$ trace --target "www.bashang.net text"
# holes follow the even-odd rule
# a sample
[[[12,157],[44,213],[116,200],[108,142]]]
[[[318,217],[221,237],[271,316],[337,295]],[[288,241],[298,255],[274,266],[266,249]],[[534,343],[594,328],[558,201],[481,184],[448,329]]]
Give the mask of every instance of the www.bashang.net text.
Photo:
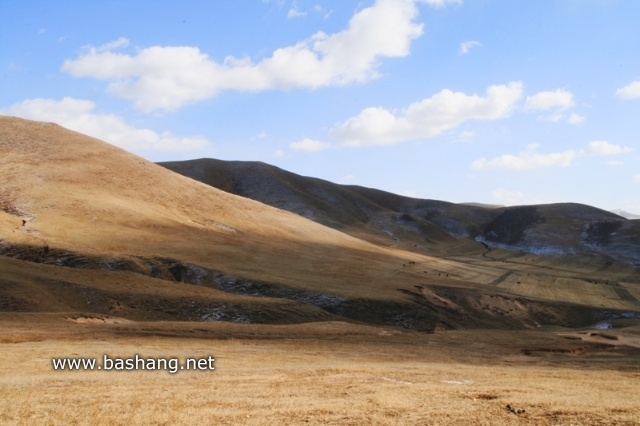
[[[185,358],[183,362],[178,358],[164,358],[142,357],[137,355],[130,357],[111,357],[106,354],[101,358],[72,358],[68,357],[52,358],[53,369],[57,371],[156,371],[167,371],[171,374],[175,374],[179,371],[214,371],[216,366],[214,366],[215,358],[209,356],[198,358]]]

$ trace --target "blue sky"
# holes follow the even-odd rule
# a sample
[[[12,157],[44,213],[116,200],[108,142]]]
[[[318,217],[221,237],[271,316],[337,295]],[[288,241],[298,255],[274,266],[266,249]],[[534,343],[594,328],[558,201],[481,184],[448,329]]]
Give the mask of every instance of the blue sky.
[[[284,0],[200,1],[26,1],[0,2],[0,114],[54,122],[107,141],[153,161],[179,160],[204,157],[263,161],[300,174],[342,183],[373,187],[420,198],[512,205],[571,201],[640,213],[640,4],[631,0],[370,0],[366,1]]]

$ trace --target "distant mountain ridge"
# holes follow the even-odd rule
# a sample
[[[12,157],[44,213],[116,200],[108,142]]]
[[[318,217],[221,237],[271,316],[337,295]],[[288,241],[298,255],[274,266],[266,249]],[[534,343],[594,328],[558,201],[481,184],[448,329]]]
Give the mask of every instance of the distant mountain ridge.
[[[442,201],[406,197],[375,189],[349,185],[341,185],[315,178],[301,176],[261,162],[226,161],[213,159],[198,159],[189,161],[165,162],[157,164],[183,175],[225,191],[293,212],[322,224],[373,242],[417,248],[427,246],[455,247],[472,250],[480,243],[487,246],[538,254],[564,255],[597,254],[640,267],[640,223],[594,207],[573,203],[505,207],[481,206],[474,203],[458,204]]]
[[[632,220],[640,219],[640,215],[635,214],[624,211],[620,209],[615,209],[617,210],[612,210],[611,212],[619,216]]]

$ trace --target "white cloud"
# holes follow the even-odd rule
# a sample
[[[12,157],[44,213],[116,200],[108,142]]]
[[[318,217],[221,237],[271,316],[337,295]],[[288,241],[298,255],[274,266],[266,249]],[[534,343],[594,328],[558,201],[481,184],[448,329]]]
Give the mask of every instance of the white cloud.
[[[292,8],[288,10],[287,17],[287,18],[291,19],[292,18],[299,17],[303,17],[307,15],[307,12],[300,11],[296,9]]]
[[[328,10],[330,11],[325,10],[321,5],[316,4],[315,6],[314,4],[313,10],[317,13],[322,15],[324,19],[326,19],[330,17],[332,15],[333,11],[334,10]]]
[[[479,42],[474,40],[469,40],[471,41],[467,41],[460,44],[460,54],[464,55],[468,54],[473,47],[480,47],[483,45]]]
[[[640,98],[640,80],[637,80],[621,88],[616,91],[616,95],[622,99],[628,100],[631,99],[635,99]]]
[[[294,150],[310,152],[315,152],[330,148],[331,144],[315,140],[308,138],[304,138],[304,139],[290,144],[289,147]]]
[[[547,115],[543,115],[537,118],[544,121],[559,122],[564,121],[569,124],[576,125],[584,122],[585,117],[575,113],[567,114],[565,111],[575,106],[574,97],[572,93],[563,89],[557,89],[554,91],[543,91],[531,96],[527,96],[524,107],[524,111],[547,111],[552,110]]]
[[[536,151],[539,145],[533,144],[528,146],[526,150],[517,155],[507,154],[502,155],[489,160],[482,158],[475,160],[472,164],[473,169],[497,168],[501,168],[521,170],[534,169],[550,167],[566,167],[570,166],[574,158],[580,154],[577,151],[571,150],[563,152],[546,154],[541,154]]]
[[[116,40],[106,43],[96,48],[95,47],[96,52],[102,53],[103,52],[108,52],[115,49],[127,47],[129,44],[129,40],[123,37],[121,37]]]
[[[605,156],[614,155],[631,152],[634,150],[628,147],[623,147],[619,145],[613,144],[607,141],[591,141],[587,146],[585,150],[583,151],[585,155],[601,156]]]
[[[575,125],[580,124],[585,121],[585,117],[580,115],[581,114],[573,113],[568,117],[567,122],[567,123]]]
[[[633,176],[633,180],[636,182],[640,182],[640,173],[638,174],[637,174]]]
[[[278,158],[282,158],[285,154],[286,153],[282,150],[280,149],[275,151],[274,156]]]
[[[540,110],[546,110],[556,108],[563,110],[573,107],[575,105],[572,93],[562,89],[558,89],[554,91],[546,91],[540,92],[532,96],[527,97],[524,108],[531,111]]]
[[[625,153],[633,151],[633,149],[610,143],[606,141],[594,141],[587,144],[586,148],[578,150],[569,150],[561,152],[543,154],[536,152],[540,144],[530,144],[526,150],[517,155],[507,154],[502,155],[489,160],[483,157],[476,160],[472,163],[472,167],[476,169],[499,168],[521,170],[527,170],[552,167],[567,167],[571,166],[574,159],[585,156],[607,156]]]
[[[569,124],[576,125],[582,123],[586,118],[576,113],[573,113],[568,116],[561,112],[556,112],[549,115],[544,116],[540,116],[539,119],[545,121],[558,122],[565,121]]]
[[[611,160],[606,162],[606,164],[609,166],[620,166],[624,165],[624,162],[615,160]]]
[[[212,97],[222,90],[256,91],[297,87],[313,88],[367,81],[378,76],[377,69],[381,58],[403,57],[409,54],[411,42],[423,34],[423,25],[415,22],[418,12],[415,0],[377,0],[374,5],[360,10],[352,16],[346,29],[330,35],[321,31],[293,45],[275,50],[271,56],[255,64],[250,58],[227,57],[221,62],[214,61],[196,47],[182,46],[155,46],[142,49],[132,55],[114,52],[109,46],[123,47],[125,38],[98,48],[89,47],[76,59],[66,60],[61,67],[63,71],[75,77],[89,77],[108,81],[108,91],[113,95],[132,100],[137,109],[147,112],[158,110],[174,110],[188,104]],[[432,0],[425,3],[436,7],[450,2]]]
[[[256,137],[256,138],[261,139],[267,138],[268,137],[268,133],[265,131],[263,131],[259,133]]]
[[[506,205],[512,205],[519,204],[524,197],[524,193],[520,191],[511,191],[501,188],[493,191],[492,194],[493,198],[501,204]]]
[[[292,18],[298,17],[302,17],[307,15],[307,12],[302,11],[298,9],[297,3],[298,2],[294,1],[291,8],[289,10],[287,14],[287,18],[291,19]]]
[[[51,99],[28,99],[0,110],[0,113],[40,121],[54,122],[62,126],[94,137],[103,140],[127,150],[148,151],[182,152],[198,149],[210,145],[209,141],[202,137],[180,137],[166,131],[160,134],[148,129],[138,129],[128,124],[121,118],[112,114],[103,114],[95,113],[95,102],[66,97],[59,101]]]
[[[417,0],[420,1],[420,2],[436,8],[443,7],[449,4],[462,4],[464,0]]]
[[[357,115],[334,127],[330,132],[331,136],[347,146],[387,145],[405,141],[432,137],[454,128],[468,120],[494,120],[509,116],[522,95],[522,83],[512,82],[507,85],[496,85],[488,87],[484,98],[476,94],[470,95],[445,89],[431,97],[412,104],[398,113],[392,112],[381,107],[366,108]]]

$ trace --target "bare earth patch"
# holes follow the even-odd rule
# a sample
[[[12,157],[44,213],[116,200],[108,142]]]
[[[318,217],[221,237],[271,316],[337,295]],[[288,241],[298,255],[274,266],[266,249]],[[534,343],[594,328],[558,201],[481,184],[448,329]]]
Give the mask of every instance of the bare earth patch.
[[[121,324],[132,323],[132,321],[126,319],[120,318],[101,315],[90,315],[77,314],[68,316],[64,317],[64,319],[73,322],[81,324]]]

